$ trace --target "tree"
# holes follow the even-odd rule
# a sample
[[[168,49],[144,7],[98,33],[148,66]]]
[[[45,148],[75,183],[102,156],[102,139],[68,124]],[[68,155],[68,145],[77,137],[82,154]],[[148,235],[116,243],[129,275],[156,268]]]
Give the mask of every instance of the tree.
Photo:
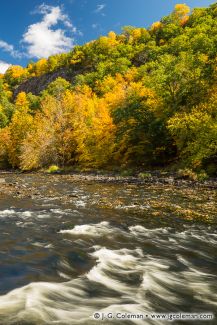
[[[57,79],[49,84],[46,90],[43,91],[42,96],[42,97],[46,97],[48,94],[57,98],[60,98],[65,91],[66,89],[70,89],[71,88],[71,84],[63,78],[59,77]]]
[[[9,155],[8,150],[10,139],[10,135],[9,128],[7,127],[0,129],[0,164],[1,168],[7,168],[9,164]]]
[[[7,149],[9,162],[12,166],[13,167],[20,167],[21,163],[21,159],[20,157],[22,144],[31,128],[33,125],[33,118],[29,113],[29,111],[27,103],[26,103],[24,94],[21,94],[17,100],[17,106],[16,104],[17,109],[13,115],[10,125],[8,127],[9,140],[7,144]]]
[[[176,4],[174,10],[174,14],[175,18],[181,22],[184,19],[182,18],[186,18],[190,12],[190,8],[185,4]]]
[[[47,59],[43,58],[41,59],[35,63],[34,68],[36,77],[37,76],[39,76],[46,73],[48,70],[48,64]]]
[[[185,161],[186,164],[195,169],[200,169],[206,166],[206,161],[216,161],[217,155],[217,113],[216,109],[217,105],[217,97],[215,88],[212,93],[209,100],[204,104],[202,104],[194,108],[191,112],[187,113],[178,113],[174,116],[168,121],[168,126],[169,130],[174,138],[181,158]],[[217,172],[217,167],[215,167],[215,172]]]
[[[14,86],[21,82],[22,81],[28,76],[28,72],[27,69],[20,66],[10,66],[6,72],[4,76],[4,78],[7,82],[9,85]]]
[[[0,128],[4,128],[8,123],[8,119],[5,113],[4,112],[4,111],[1,105],[0,106]]]
[[[24,170],[35,169],[53,164],[64,165],[71,160],[71,152],[75,149],[69,147],[68,143],[72,140],[68,138],[70,127],[68,122],[69,118],[69,113],[60,98],[55,98],[48,94],[41,103],[41,111],[37,112],[34,118],[34,125],[28,133],[22,144],[21,153],[21,168]]]
[[[29,104],[26,93],[24,92],[20,92],[17,96],[15,103],[17,110],[25,112],[27,112],[29,108]]]

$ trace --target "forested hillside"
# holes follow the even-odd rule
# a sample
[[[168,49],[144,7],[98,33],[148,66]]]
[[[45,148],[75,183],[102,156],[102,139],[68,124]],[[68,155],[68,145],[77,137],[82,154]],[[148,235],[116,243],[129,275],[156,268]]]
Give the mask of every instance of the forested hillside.
[[[1,168],[13,167],[28,170],[43,168],[53,164],[60,166],[79,166],[85,168],[158,168],[168,166],[176,166],[180,169],[186,169],[209,175],[215,175],[217,171],[217,3],[207,8],[199,8],[192,11],[184,4],[177,4],[171,14],[152,24],[149,29],[128,26],[124,28],[120,36],[111,31],[108,35],[81,46],[74,47],[71,52],[42,59],[35,63],[31,61],[27,67],[11,66],[0,78],[0,158]]]

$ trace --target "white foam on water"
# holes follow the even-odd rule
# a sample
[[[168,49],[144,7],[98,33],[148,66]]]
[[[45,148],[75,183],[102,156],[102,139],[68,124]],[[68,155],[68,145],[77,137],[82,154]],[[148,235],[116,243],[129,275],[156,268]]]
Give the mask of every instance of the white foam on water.
[[[15,223],[17,224],[15,225],[20,226],[22,226],[26,223],[22,221],[19,221]]]
[[[64,209],[66,210],[60,209],[50,209],[51,212],[55,214],[62,215],[66,215],[70,213],[72,211],[69,209]]]
[[[72,229],[64,230],[60,230],[59,234],[60,233],[63,234],[80,235],[84,235],[94,237],[99,237],[101,236],[110,234],[114,232],[114,228],[111,227],[108,222],[104,221],[97,224],[82,225],[78,225],[76,226]]]
[[[83,200],[78,200],[74,202],[77,207],[85,207],[86,206],[86,202]]]
[[[138,236],[143,236],[148,237],[160,234],[160,235],[165,234],[169,234],[170,228],[156,228],[152,229],[146,228],[140,225],[135,225],[137,226],[130,226],[129,229],[130,233],[137,237]]]
[[[40,247],[49,248],[47,249],[52,248],[53,248],[53,245],[52,244],[48,244],[40,242],[35,242],[30,244],[34,245],[32,246]]]
[[[86,289],[87,284],[84,279],[77,279],[63,283],[50,283],[44,282],[32,283],[28,285],[10,292],[6,295],[0,297],[0,321],[3,321],[5,325],[9,322],[20,322],[24,320],[38,325],[39,324],[89,324],[96,307],[102,304],[109,305],[113,302],[117,302],[117,299],[108,297],[102,298],[102,297],[90,299],[89,295]]]
[[[37,218],[42,219],[46,219],[51,217],[51,215],[49,214],[41,214],[37,215]]]
[[[5,209],[7,210],[0,211],[0,218],[8,219],[9,218],[15,218],[20,220],[15,222],[16,226],[20,228],[24,228],[33,224],[33,218],[36,216],[34,212],[30,211],[23,211],[11,209]]]
[[[95,264],[86,274],[75,279],[71,279],[67,271],[73,271],[72,267],[64,257],[60,260],[58,274],[65,280],[71,281],[60,283],[36,282],[12,291],[5,295],[0,297],[0,323],[6,325],[10,323],[26,321],[32,324],[64,324],[71,325],[76,324],[96,324],[92,317],[94,312],[121,312],[145,314],[160,312],[159,308],[164,308],[167,312],[180,311],[181,306],[186,303],[185,299],[200,301],[210,307],[216,306],[217,302],[215,287],[216,276],[205,270],[202,271],[191,256],[185,254],[194,241],[205,240],[210,237],[208,233],[194,229],[179,233],[170,232],[170,228],[150,229],[137,225],[129,227],[129,232],[119,231],[135,244],[134,248],[113,249],[99,245],[94,247],[90,256]],[[111,240],[118,230],[105,221],[97,224],[79,225],[70,230],[60,230],[61,234],[69,233],[78,237],[84,235],[94,237],[111,235]],[[137,242],[137,237],[152,242],[155,253],[148,253],[142,240]],[[146,324],[162,324],[162,321],[146,320]],[[142,325],[144,321],[131,319],[131,323]],[[173,244],[168,238],[175,239]]]
[[[0,213],[0,217],[1,217],[4,216],[2,217],[9,216],[14,216],[16,213],[16,211],[12,209],[8,209],[4,210],[1,210]]]
[[[107,287],[112,289],[137,303],[144,304],[144,296],[149,292],[155,292],[155,295],[164,300],[167,296],[167,301],[172,304],[179,303],[182,301],[182,297],[176,297],[170,293],[174,284],[177,283],[177,275],[171,274],[168,272],[171,265],[170,261],[154,258],[149,255],[145,256],[140,248],[132,250],[126,249],[114,250],[116,251],[104,248],[100,248],[91,255],[97,259],[97,264],[90,271],[87,275],[87,278],[92,282],[97,282]],[[135,276],[137,276],[138,280],[138,284],[135,286],[134,280],[129,282],[125,280]],[[183,282],[180,279],[179,286],[183,286]],[[146,300],[146,309],[149,305]],[[118,278],[117,275],[121,275]]]
[[[71,277],[66,274],[62,272],[58,271],[57,274],[58,272],[59,276],[67,280],[71,280]]]
[[[133,250],[123,249],[115,251],[108,249],[104,248],[100,248],[95,252],[91,255],[97,259],[97,264],[91,269],[87,275],[87,278],[92,282],[97,282],[104,285],[106,287],[111,288],[119,293],[127,295],[136,293],[134,285],[130,286],[129,283],[122,281],[118,278],[116,276],[112,277],[111,274],[120,273],[123,277],[128,276],[136,272],[141,272],[139,260],[142,255],[142,251],[139,249]]]
[[[131,210],[131,209],[136,210],[134,209],[139,210],[144,210],[149,209],[152,207],[149,205],[141,205],[133,204],[131,205],[118,205],[114,208],[118,209],[122,209]]]
[[[31,217],[33,213],[29,211],[25,211],[23,212],[19,212],[19,215],[20,213],[22,217]]]

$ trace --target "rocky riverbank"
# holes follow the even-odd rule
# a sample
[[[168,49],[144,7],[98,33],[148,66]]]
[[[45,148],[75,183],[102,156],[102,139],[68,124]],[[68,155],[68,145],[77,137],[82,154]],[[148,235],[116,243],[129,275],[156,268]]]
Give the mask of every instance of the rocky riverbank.
[[[42,173],[19,173],[4,171],[0,171],[0,194],[6,194],[18,197],[24,197],[41,196],[42,194],[40,184],[35,185],[30,183],[25,182],[26,177],[33,175],[37,175],[43,185],[47,178],[52,182],[60,181],[64,184],[65,181],[74,182],[83,182],[87,184],[91,182],[117,184],[130,184],[152,186],[167,186],[187,188],[191,188],[196,187],[213,190],[217,189],[217,179],[213,178],[203,181],[191,180],[181,177],[177,174],[156,172],[152,173],[149,172],[140,176],[123,176],[113,173],[101,174],[97,172],[89,173],[58,173],[54,174]]]
[[[126,216],[135,214],[146,219],[148,218],[157,225],[167,223],[176,225],[185,222],[200,222],[212,224],[217,224],[217,183],[215,179],[207,180],[203,182],[193,181],[182,179],[172,175],[159,176],[157,175],[152,175],[143,179],[140,177],[131,176],[125,177],[118,175],[111,174],[83,173],[59,174],[2,172],[0,175],[0,208],[14,208],[6,203],[12,200],[22,209],[24,205],[32,206],[35,204],[39,206],[44,202],[64,207],[83,207],[89,211],[92,209],[108,209],[108,211],[122,211]],[[124,200],[125,191],[130,199]]]

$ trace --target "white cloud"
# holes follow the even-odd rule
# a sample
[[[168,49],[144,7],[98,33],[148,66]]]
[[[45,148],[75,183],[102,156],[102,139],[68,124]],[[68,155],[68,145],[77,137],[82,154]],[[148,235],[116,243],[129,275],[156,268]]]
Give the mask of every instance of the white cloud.
[[[2,40],[0,40],[0,48],[7,52],[13,52],[14,50],[14,49],[13,45],[11,45],[6,42]]]
[[[5,62],[0,60],[0,73],[5,73],[5,72],[9,67],[11,65]]]
[[[98,28],[99,25],[96,23],[94,23],[90,26],[94,29]]]
[[[95,13],[101,13],[102,11],[106,6],[106,4],[100,4],[98,5],[97,6],[97,7],[95,11]]]
[[[58,6],[49,6],[44,4],[38,7],[37,12],[43,15],[42,21],[28,26],[27,32],[23,36],[22,43],[26,44],[27,48],[27,53],[29,57],[37,57],[35,58],[47,57],[51,55],[61,53],[66,51],[70,49],[73,45],[73,38],[66,36],[66,31],[75,34],[77,31],[76,27],[74,27],[70,21],[68,16],[63,13],[62,9]],[[60,21],[65,27],[65,29],[57,28],[59,29],[53,29]]]
[[[1,49],[6,52],[10,53],[11,56],[16,58],[20,58],[22,55],[22,54],[15,50],[13,45],[9,44],[6,42],[2,40],[0,40],[0,49]]]

